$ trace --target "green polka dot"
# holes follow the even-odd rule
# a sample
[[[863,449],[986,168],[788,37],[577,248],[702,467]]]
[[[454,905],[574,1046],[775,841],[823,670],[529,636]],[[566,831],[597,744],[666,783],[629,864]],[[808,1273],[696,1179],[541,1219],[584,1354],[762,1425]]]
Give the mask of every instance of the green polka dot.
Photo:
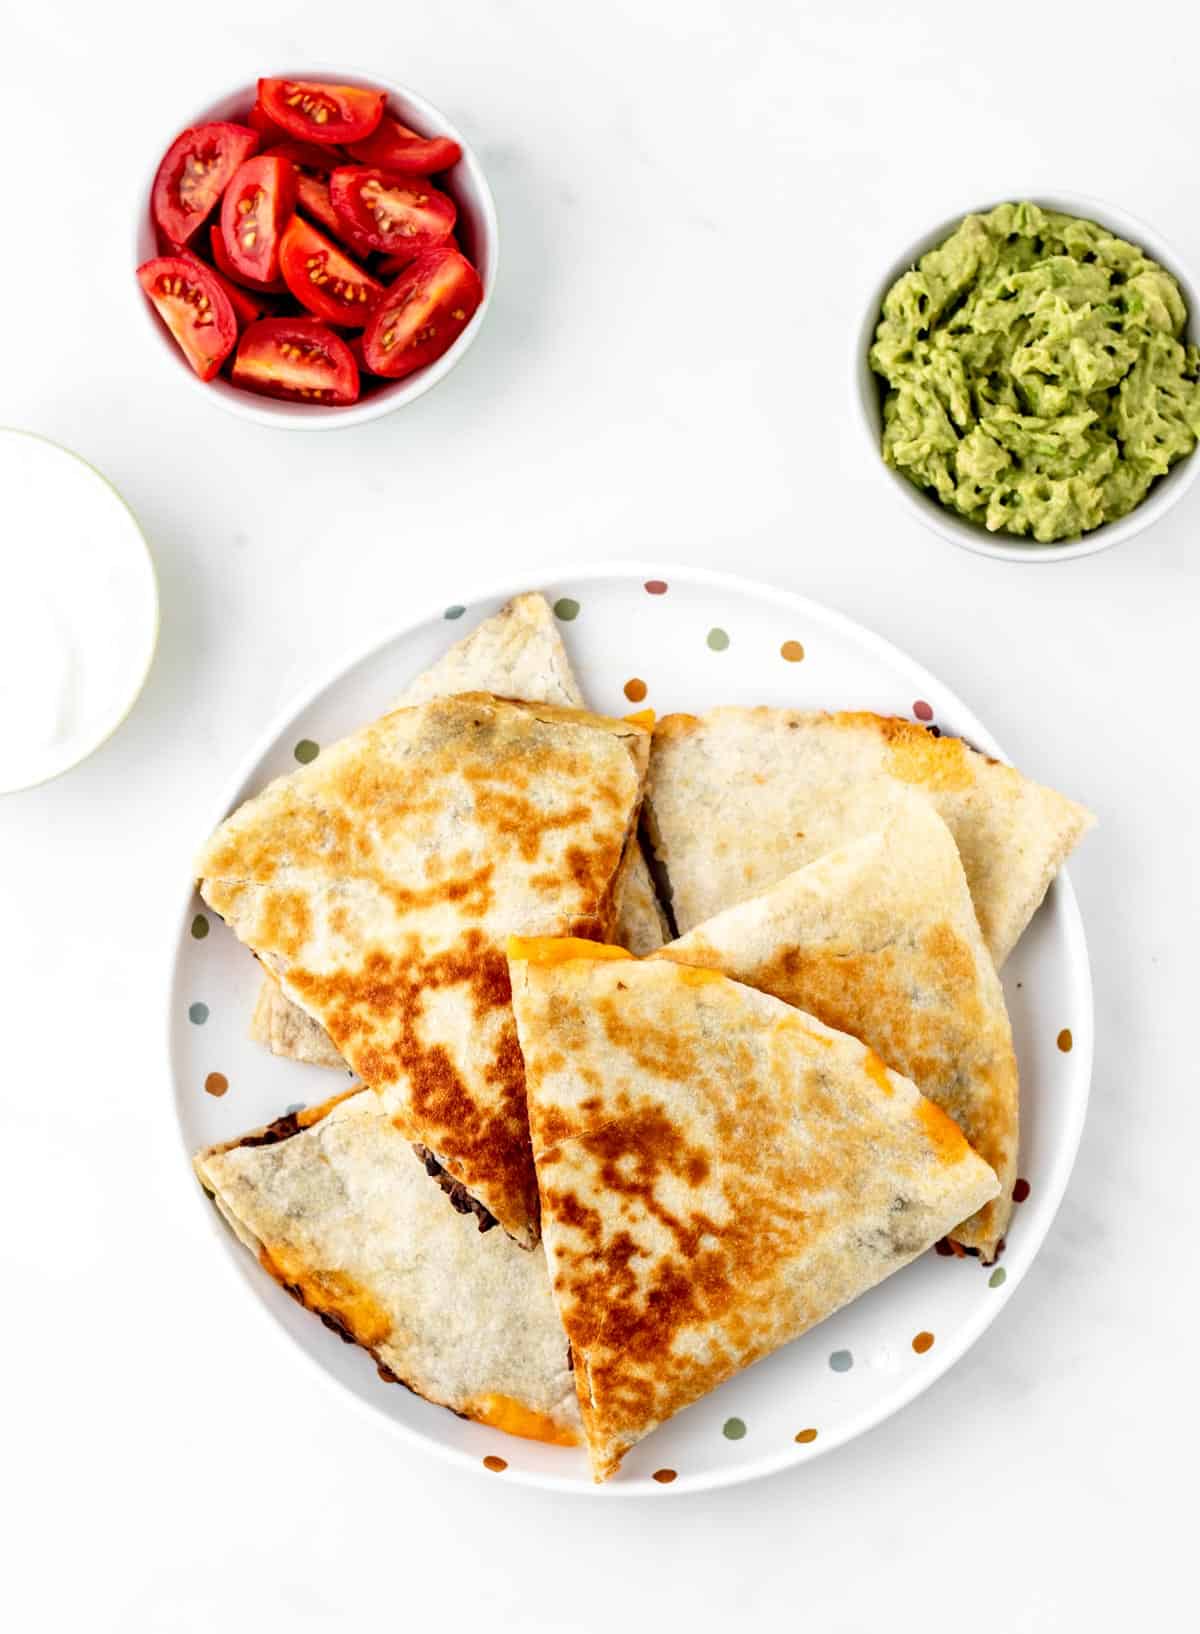
[[[988,1286],[991,1288],[996,1288],[1002,1285],[1006,1280],[1006,1271],[1004,1267],[998,1266],[992,1272],[988,1280]]]
[[[314,740],[302,739],[294,747],[294,757],[300,764],[308,764],[315,760],[320,752],[319,746]]]
[[[738,1417],[731,1417],[724,1422],[723,1429],[723,1435],[729,1440],[741,1440],[746,1434],[746,1423]]]
[[[194,1002],[189,1006],[188,1013],[189,1020],[196,1025],[203,1025],[209,1017],[209,1007],[202,1002]]]
[[[726,650],[731,642],[728,633],[719,627],[713,627],[708,633],[706,640],[709,648],[717,652]]]
[[[209,931],[209,923],[204,913],[197,913],[193,918],[190,929],[193,939],[202,940],[207,936]]]
[[[843,1349],[832,1352],[829,1357],[829,1364],[832,1370],[840,1373],[850,1371],[853,1366],[853,1357],[851,1351]]]
[[[447,607],[444,611],[443,617],[447,620],[455,620],[463,616],[465,612],[465,606],[456,604]]]
[[[555,602],[553,610],[556,616],[562,621],[569,622],[576,619],[580,611],[580,603],[572,598],[564,597]]]

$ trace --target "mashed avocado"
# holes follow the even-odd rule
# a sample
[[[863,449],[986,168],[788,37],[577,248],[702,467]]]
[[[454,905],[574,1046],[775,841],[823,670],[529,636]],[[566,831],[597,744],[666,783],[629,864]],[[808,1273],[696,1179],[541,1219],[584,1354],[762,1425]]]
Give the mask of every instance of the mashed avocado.
[[[890,386],[884,404],[884,460],[943,503],[989,528],[1048,542],[1072,537],[1126,514],[1142,501],[1155,478],[1192,451],[1200,434],[1200,348],[1182,342],[1187,311],[1176,279],[1140,250],[1093,223],[1020,202],[966,217],[958,229],[893,285],[886,296],[869,364]]]

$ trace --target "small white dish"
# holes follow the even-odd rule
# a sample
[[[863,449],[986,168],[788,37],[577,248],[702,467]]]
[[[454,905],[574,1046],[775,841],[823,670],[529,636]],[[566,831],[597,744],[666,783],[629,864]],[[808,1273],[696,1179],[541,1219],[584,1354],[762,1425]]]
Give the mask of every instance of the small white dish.
[[[1102,525],[1078,539],[1045,545],[1001,533],[994,534],[950,510],[885,463],[881,454],[883,381],[870,369],[868,358],[885,296],[894,282],[926,253],[945,241],[968,213],[982,213],[1008,200],[1029,199],[1045,208],[1094,221],[1148,252],[1178,280],[1188,309],[1187,339],[1194,342],[1200,334],[1200,288],[1174,250],[1152,228],[1135,217],[1098,199],[1074,194],[1032,192],[973,202],[927,231],[900,256],[873,287],[856,334],[852,376],[856,416],[869,443],[873,463],[914,517],[945,539],[977,553],[1002,560],[1022,562],[1055,562],[1092,555],[1128,540],[1148,528],[1177,504],[1200,471],[1200,450],[1181,460],[1153,484],[1144,501],[1125,517]]]
[[[136,519],[114,487],[81,457],[34,433],[0,427],[0,572],[5,586],[0,615],[0,795],[35,786],[62,774],[92,754],[125,721],[142,689],[156,648],[159,620],[157,585],[151,556]]]
[[[437,182],[454,200],[458,211],[457,234],[464,252],[478,270],[483,290],[482,302],[460,336],[442,356],[412,375],[392,383],[372,380],[368,393],[352,406],[332,407],[290,402],[256,395],[219,376],[210,382],[201,382],[139,288],[133,272],[140,264],[160,253],[150,209],[152,186],[161,158],[180,131],[211,121],[244,119],[256,98],[256,82],[242,83],[183,119],[148,152],[148,169],[136,197],[133,264],[129,282],[155,346],[171,373],[224,409],[244,419],[289,430],[329,430],[359,424],[378,418],[417,399],[444,378],[461,360],[476,337],[488,311],[498,267],[499,233],[493,196],[480,163],[464,137],[437,108],[407,88],[377,75],[363,75],[338,69],[306,68],[288,76],[386,91],[386,111],[422,135],[442,135],[457,141],[463,158]]]
[[[206,1214],[215,1247],[231,1266],[248,1312],[382,1427],[485,1478],[573,1492],[606,1502],[731,1485],[803,1463],[868,1431],[936,1382],[997,1318],[1041,1247],[1068,1182],[1086,1112],[1092,1055],[1093,1015],[1086,939],[1071,884],[1064,869],[1002,971],[1022,1081],[1019,1201],[999,1265],[930,1252],[793,1343],[728,1382],[634,1447],[615,1480],[597,1488],[582,1450],[521,1440],[466,1420],[382,1381],[370,1356],[342,1340],[287,1295],[221,1221],[190,1170],[194,1150],[232,1138],[348,1085],[347,1075],[270,1055],[247,1035],[261,980],[261,967],[187,884],[169,927],[167,1023],[179,1179]],[[387,639],[370,641],[267,725],[240,771],[198,816],[196,842],[242,800],[386,709],[413,677],[515,593],[540,585],[554,609],[589,706],[616,715],[630,709],[630,694],[661,713],[727,704],[866,709],[923,720],[1000,758],[1001,750],[980,719],[914,659],[841,614],[788,592],[728,575],[663,564],[621,562],[463,587],[456,602],[412,614]],[[970,1413],[947,1415],[940,1431],[970,1446]]]

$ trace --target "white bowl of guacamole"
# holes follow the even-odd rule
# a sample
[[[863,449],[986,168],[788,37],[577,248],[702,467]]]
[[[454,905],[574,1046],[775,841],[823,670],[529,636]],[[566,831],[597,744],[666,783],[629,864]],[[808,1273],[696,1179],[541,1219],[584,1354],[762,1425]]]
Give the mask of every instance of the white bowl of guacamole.
[[[876,286],[858,337],[856,377],[862,416],[878,466],[917,516],[939,534],[980,553],[1008,560],[1045,561],[1095,553],[1141,532],[1177,502],[1200,468],[1195,452],[1200,433],[1200,294],[1174,253],[1143,223],[1095,199],[1041,195],[958,214],[924,235]]]

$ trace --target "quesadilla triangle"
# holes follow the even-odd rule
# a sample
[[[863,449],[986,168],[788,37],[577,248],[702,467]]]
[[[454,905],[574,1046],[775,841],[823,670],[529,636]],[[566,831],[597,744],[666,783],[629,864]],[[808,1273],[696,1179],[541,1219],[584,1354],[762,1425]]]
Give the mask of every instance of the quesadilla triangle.
[[[276,781],[233,813],[208,841],[196,863],[201,895],[265,964],[288,996],[319,1022],[352,1071],[380,1094],[401,1131],[525,1247],[537,1242],[537,1197],[525,1112],[523,1071],[511,1009],[503,939],[512,931],[605,937],[612,931],[614,885],[635,829],[650,735],[635,723],[466,693],[393,712],[323,751],[319,759]]]
[[[900,800],[886,828],[816,860],[760,895],[726,910],[652,956],[714,970],[771,994],[866,1044],[950,1115],[1000,1180],[999,1195],[949,1233],[954,1240],[991,1260],[1008,1225],[1017,1170],[1019,1107],[1017,1062],[1000,980],[981,936],[957,849],[945,824],[928,802],[912,794]]]
[[[773,998],[713,972],[656,960],[588,956],[587,946],[515,939],[509,944],[513,1002],[526,1068],[528,1105],[552,1286],[571,1347],[584,1431],[596,1480],[609,1478],[636,1441],[727,1378],[798,1336],[920,1254],[997,1193],[997,1179],[948,1116],[859,1042]]]
[[[571,1446],[579,1441],[578,1412],[565,1339],[554,1307],[543,1251],[524,1252],[499,1230],[481,1236],[473,1220],[446,1208],[374,1093],[357,1088],[318,1107],[287,1116],[263,1129],[202,1152],[193,1160],[197,1175],[234,1232],[284,1288],[340,1334],[366,1348],[388,1375],[430,1401],[510,1433]]]
[[[517,596],[471,631],[409,685],[392,707],[404,707],[463,692],[484,691],[507,698],[571,708],[586,707],[550,606],[543,594],[532,592]],[[315,1064],[345,1068],[345,1064],[319,1024],[298,1007],[266,976],[250,1027],[250,1036],[276,1054]],[[617,889],[617,920],[612,932],[614,939],[640,955],[662,946],[669,934],[640,846],[629,847],[627,866]]]
[[[285,997],[274,978],[264,972],[249,1029],[250,1038],[265,1045],[273,1054],[303,1063],[347,1070],[345,1062],[320,1024]]]
[[[682,934],[734,904],[761,892],[816,857],[881,827],[896,788],[908,787],[927,798],[947,824],[958,848],[984,940],[999,968],[1043,899],[1054,874],[1095,819],[1086,809],[951,737],[936,737],[911,721],[859,712],[830,714],[769,708],[717,708],[702,718],[686,715],[665,716],[656,729],[646,800],[647,821],[659,861],[669,878],[675,923]]]

